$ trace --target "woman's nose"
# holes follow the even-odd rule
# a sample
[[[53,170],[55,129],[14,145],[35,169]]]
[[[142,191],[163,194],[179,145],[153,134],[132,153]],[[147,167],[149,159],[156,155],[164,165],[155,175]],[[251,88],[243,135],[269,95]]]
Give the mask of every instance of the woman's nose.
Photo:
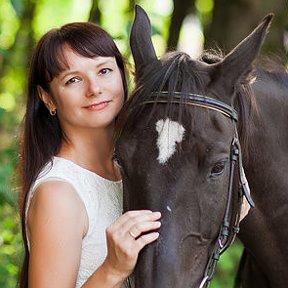
[[[93,96],[97,96],[101,94],[103,93],[101,92],[103,92],[100,84],[99,81],[91,80],[90,80],[88,84],[87,90],[87,94],[89,97]]]

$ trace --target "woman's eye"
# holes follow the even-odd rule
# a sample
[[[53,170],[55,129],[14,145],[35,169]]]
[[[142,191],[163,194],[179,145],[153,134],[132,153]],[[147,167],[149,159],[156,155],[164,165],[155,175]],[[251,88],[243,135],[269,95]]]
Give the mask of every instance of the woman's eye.
[[[67,85],[79,82],[81,80],[79,78],[75,77],[74,77],[70,79],[65,83]]]
[[[108,68],[104,68],[100,70],[99,74],[102,75],[108,74],[108,73],[112,71],[112,69]]]
[[[211,171],[210,177],[220,176],[223,172],[225,167],[226,161],[220,161],[216,163],[213,167]]]

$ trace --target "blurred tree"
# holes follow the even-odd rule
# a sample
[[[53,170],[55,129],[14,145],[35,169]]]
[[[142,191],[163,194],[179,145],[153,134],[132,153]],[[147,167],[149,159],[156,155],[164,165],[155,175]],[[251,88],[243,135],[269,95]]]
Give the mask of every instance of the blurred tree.
[[[34,16],[35,8],[35,1],[29,0],[21,1],[17,1],[13,1],[14,8],[20,20],[18,30],[15,36],[14,41],[8,53],[5,53],[5,55],[0,74],[0,94],[7,98],[7,102],[17,103],[19,105],[11,105],[11,112],[7,107],[7,110],[2,109],[0,116],[1,123],[0,126],[0,131],[2,135],[0,159],[2,164],[0,171],[0,199],[6,199],[8,203],[16,205],[15,196],[11,194],[10,178],[16,163],[16,159],[15,130],[20,120],[16,116],[20,117],[19,112],[24,102],[23,96],[26,83],[26,79],[28,63],[32,49],[33,42],[32,27],[32,20]],[[15,199],[13,204],[10,199]]]
[[[19,1],[14,1],[10,2],[14,5],[14,8],[20,20],[20,25],[13,44],[10,48],[8,53],[5,55],[1,72],[0,77],[9,72],[7,71],[10,67],[21,68],[25,67],[25,71],[28,66],[28,61],[34,43],[33,39],[32,30],[33,32],[32,25],[32,21],[34,16],[35,10],[35,1],[30,0],[26,0],[22,1],[18,0]],[[1,85],[1,88],[7,88],[3,85]],[[19,2],[23,2],[20,6]]]
[[[0,74],[0,95],[5,95],[7,104],[4,108],[6,108],[11,111],[14,107],[13,103],[17,102],[18,104],[15,110],[19,111],[19,107],[21,107],[23,103],[23,88],[25,87],[28,63],[34,42],[33,37],[32,21],[35,13],[35,1],[27,0],[21,1],[19,0],[10,2],[13,4],[19,20],[19,26],[12,45],[9,49],[9,53],[5,53],[1,71]],[[14,82],[10,80],[14,78]]]
[[[275,14],[274,20],[271,26],[270,32],[265,42],[262,50],[264,54],[274,54],[282,56],[287,55],[287,47],[285,47],[285,32],[287,35],[288,25],[288,19],[287,15],[288,9],[288,4],[287,0],[235,0],[231,1],[223,0],[173,0],[174,7],[169,28],[169,36],[167,42],[167,50],[173,50],[177,46],[182,25],[185,17],[192,14],[200,19],[204,32],[205,44],[205,48],[219,48],[225,52],[229,51],[252,31],[265,15],[271,12]]]
[[[171,18],[169,29],[169,35],[167,43],[167,50],[174,50],[177,46],[179,38],[179,36],[182,24],[185,18],[188,14],[195,13],[195,9],[194,4],[195,4],[195,0],[173,0],[174,8],[172,13]]]
[[[287,53],[284,46],[284,35],[285,31],[288,27],[288,4],[287,0],[235,0],[231,1],[221,0],[214,0],[214,7],[212,21],[205,28],[205,47],[210,48],[215,45],[220,47],[222,49],[229,50],[236,45],[253,30],[263,17],[269,13],[274,13],[275,16],[271,26],[269,34],[265,41],[262,52],[267,53],[271,53],[281,55]]]
[[[99,1],[97,0],[93,0],[92,3],[92,5],[90,11],[89,20],[87,21],[92,22],[99,24],[100,24],[101,18],[101,12],[99,8]]]
[[[128,11],[132,12],[130,13],[134,12],[134,8],[136,3],[136,0],[129,0],[129,4]]]

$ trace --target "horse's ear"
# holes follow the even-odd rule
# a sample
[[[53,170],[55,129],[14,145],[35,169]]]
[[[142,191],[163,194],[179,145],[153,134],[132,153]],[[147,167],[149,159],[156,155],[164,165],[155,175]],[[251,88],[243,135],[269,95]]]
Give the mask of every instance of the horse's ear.
[[[131,32],[130,39],[130,44],[133,57],[135,63],[136,73],[136,79],[139,75],[139,70],[152,61],[157,59],[157,57],[153,45],[151,37],[151,26],[150,21],[146,13],[143,8],[138,5],[135,5],[135,17]]]
[[[241,77],[250,71],[251,65],[257,56],[260,50],[263,43],[272,19],[274,14],[268,14],[261,22],[251,34],[249,35],[241,42],[220,62],[215,65],[215,71],[218,75],[215,77],[219,79],[217,84],[222,86],[222,88],[232,90],[234,89],[234,85],[238,82]]]

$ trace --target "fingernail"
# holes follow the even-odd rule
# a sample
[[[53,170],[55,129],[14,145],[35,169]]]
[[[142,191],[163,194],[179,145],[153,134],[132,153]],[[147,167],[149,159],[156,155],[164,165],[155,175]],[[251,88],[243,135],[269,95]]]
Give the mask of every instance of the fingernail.
[[[158,232],[154,232],[155,236],[155,238],[158,238],[160,234]]]

